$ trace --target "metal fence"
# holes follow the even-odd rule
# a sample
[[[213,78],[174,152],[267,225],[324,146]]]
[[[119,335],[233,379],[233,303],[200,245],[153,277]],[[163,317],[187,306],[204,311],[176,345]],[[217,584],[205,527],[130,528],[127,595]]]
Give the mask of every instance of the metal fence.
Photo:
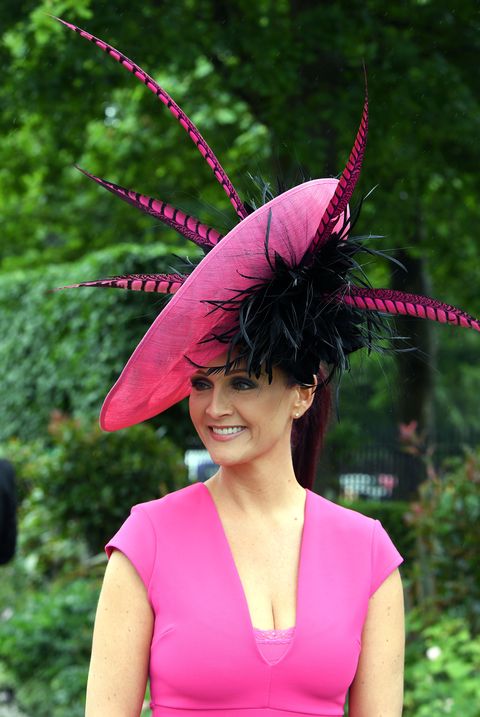
[[[411,500],[415,494],[418,486],[426,477],[426,470],[424,462],[419,457],[404,452],[395,444],[384,444],[367,445],[361,449],[344,456],[340,463],[338,473],[338,491],[340,496],[350,498],[362,498],[380,500]]]
[[[334,476],[330,475],[330,488],[341,497],[383,500],[411,500],[415,498],[419,485],[427,476],[426,460],[419,455],[415,455],[404,449],[398,441],[371,442],[361,448],[346,453],[335,462]],[[471,434],[460,436],[449,435],[433,443],[429,460],[436,470],[440,471],[448,458],[459,457],[465,454],[465,450],[480,445],[480,434]],[[330,463],[327,448],[325,461],[326,465]]]

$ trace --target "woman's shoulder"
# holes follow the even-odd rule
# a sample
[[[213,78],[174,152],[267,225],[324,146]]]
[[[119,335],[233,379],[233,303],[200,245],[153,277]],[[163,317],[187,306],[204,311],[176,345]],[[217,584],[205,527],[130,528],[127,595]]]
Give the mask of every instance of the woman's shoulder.
[[[366,565],[370,566],[371,575],[370,594],[374,591],[385,577],[403,561],[402,557],[379,520],[365,515],[355,510],[337,504],[318,495],[315,495],[316,515],[316,523],[319,536],[337,560],[343,560],[351,573],[354,569],[364,570]]]
[[[148,515],[151,519],[156,519],[161,517],[166,518],[171,515],[177,517],[180,513],[190,511],[198,501],[199,498],[198,483],[193,483],[165,495],[160,498],[136,504],[132,508],[132,512],[139,512]]]
[[[376,520],[363,514],[358,511],[341,505],[318,494],[314,493],[314,500],[317,506],[318,512],[323,520],[328,520],[332,526],[342,530],[365,533],[371,533],[375,526]]]

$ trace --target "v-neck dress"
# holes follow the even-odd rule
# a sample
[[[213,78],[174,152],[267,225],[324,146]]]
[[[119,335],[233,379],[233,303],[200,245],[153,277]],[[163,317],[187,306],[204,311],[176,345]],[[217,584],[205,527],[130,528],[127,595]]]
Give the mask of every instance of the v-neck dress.
[[[145,586],[155,617],[149,667],[152,717],[312,717],[343,716],[346,694],[355,674],[361,649],[361,636],[370,597],[385,579],[403,560],[379,521],[340,506],[307,489],[297,586],[296,623],[276,660],[263,654],[257,626],[253,627],[244,590],[216,506],[208,488],[202,483],[195,483],[156,500],[134,506],[129,517],[105,548],[108,556],[114,548],[122,551],[134,565]]]

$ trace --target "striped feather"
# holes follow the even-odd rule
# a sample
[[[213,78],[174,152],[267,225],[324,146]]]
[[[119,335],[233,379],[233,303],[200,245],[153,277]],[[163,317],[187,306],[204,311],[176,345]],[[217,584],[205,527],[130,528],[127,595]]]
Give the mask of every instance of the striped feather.
[[[480,322],[469,314],[455,307],[428,297],[394,290],[364,288],[349,286],[347,291],[343,295],[338,295],[336,300],[340,302],[361,310],[374,311],[395,315],[406,315],[464,327],[473,329],[480,332]]]
[[[221,185],[229,198],[238,216],[242,219],[247,216],[247,211],[222,166],[211,149],[194,124],[174,101],[167,92],[160,87],[155,81],[136,64],[109,44],[105,42],[75,25],[65,21],[58,17],[52,15],[52,17],[81,36],[94,44],[114,59],[146,85],[169,110],[185,130],[212,170],[217,180]]]
[[[129,275],[119,276],[93,281],[89,281],[62,287],[55,290],[69,289],[83,287],[118,288],[136,291],[141,291],[168,294],[172,294],[176,293],[187,277],[180,274],[127,274]]]
[[[106,180],[99,178],[76,165],[78,170],[98,184],[130,204],[168,225],[206,251],[210,250],[223,237],[220,233],[204,224],[194,217],[186,214],[167,203],[138,193]]]
[[[366,146],[368,130],[368,88],[365,84],[365,97],[362,117],[355,141],[345,168],[341,176],[335,192],[327,207],[321,220],[312,243],[313,250],[327,242],[339,218],[346,209],[354,190],[359,177]]]

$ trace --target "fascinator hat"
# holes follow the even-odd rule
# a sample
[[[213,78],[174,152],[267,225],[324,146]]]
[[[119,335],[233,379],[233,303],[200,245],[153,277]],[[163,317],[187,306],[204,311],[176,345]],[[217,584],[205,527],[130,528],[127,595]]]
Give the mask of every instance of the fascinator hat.
[[[348,368],[348,355],[361,348],[374,349],[381,338],[384,316],[401,314],[480,330],[480,323],[465,312],[428,297],[371,287],[361,268],[360,254],[380,254],[365,246],[365,237],[352,237],[355,212],[350,212],[349,203],[359,176],[366,145],[368,125],[368,92],[355,141],[340,179],[324,178],[306,181],[274,197],[264,184],[263,204],[256,208],[243,203],[226,173],[200,132],[167,92],[131,60],[105,42],[70,23],[60,20],[63,24],[97,46],[140,80],[167,107],[190,137],[226,193],[238,217],[238,223],[225,236],[165,202],[125,188],[81,170],[86,176],[118,197],[168,225],[203,249],[204,257],[188,272],[168,274],[135,274],[82,282],[69,287],[109,287],[172,295],[140,342],[104,401],[100,417],[101,428],[111,432],[154,417],[188,395],[193,366],[203,367],[227,351],[226,371],[241,359],[251,374],[266,370],[271,379],[273,366],[281,366],[300,383],[310,384],[321,363],[329,365],[331,372]]]

